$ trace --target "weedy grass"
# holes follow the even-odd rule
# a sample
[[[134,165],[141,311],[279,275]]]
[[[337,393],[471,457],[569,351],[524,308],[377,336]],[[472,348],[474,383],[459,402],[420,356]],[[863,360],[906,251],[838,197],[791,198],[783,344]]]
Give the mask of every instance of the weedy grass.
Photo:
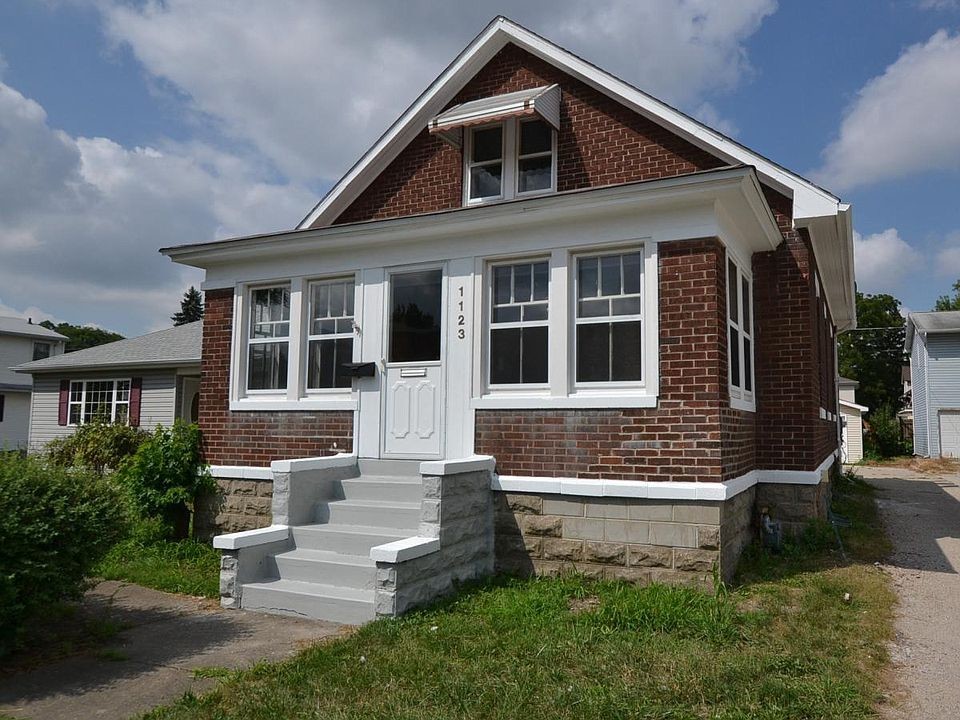
[[[832,529],[818,526],[776,556],[754,548],[745,559],[740,582],[730,590],[720,585],[715,593],[658,585],[639,587],[572,576],[526,580],[500,578],[462,589],[455,598],[398,619],[373,622],[347,637],[308,648],[287,662],[259,665],[229,677],[205,697],[190,695],[147,716],[153,720],[304,718],[721,718],[873,718],[891,625],[893,596],[886,577],[871,563],[884,541],[869,487],[849,477],[837,483],[836,510],[849,516],[853,525],[843,531],[846,556],[836,550]]]

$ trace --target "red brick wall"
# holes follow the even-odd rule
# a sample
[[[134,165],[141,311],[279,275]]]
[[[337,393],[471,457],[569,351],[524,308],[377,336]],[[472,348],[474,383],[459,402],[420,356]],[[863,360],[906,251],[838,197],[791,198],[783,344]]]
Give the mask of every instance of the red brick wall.
[[[659,248],[660,400],[657,409],[478,411],[476,417],[476,452],[494,455],[502,474],[669,481],[723,480],[720,407],[727,395],[723,285],[725,255],[722,245],[714,238],[660,244]]]
[[[680,175],[721,166],[725,163],[514,45],[508,44],[463,88],[450,105],[493,95],[558,83],[562,88],[561,125],[558,140],[558,191],[572,190]],[[337,218],[336,223],[381,219],[456,208],[462,205],[462,153],[424,130],[417,137],[357,199]]]
[[[203,336],[201,379],[200,426],[203,433],[204,453],[207,462],[214,465],[234,465],[267,466],[273,460],[316,456],[351,451],[353,413],[348,411],[303,412],[233,412],[229,410],[229,377],[231,338],[233,319],[233,290],[209,290],[205,296],[205,312]]]

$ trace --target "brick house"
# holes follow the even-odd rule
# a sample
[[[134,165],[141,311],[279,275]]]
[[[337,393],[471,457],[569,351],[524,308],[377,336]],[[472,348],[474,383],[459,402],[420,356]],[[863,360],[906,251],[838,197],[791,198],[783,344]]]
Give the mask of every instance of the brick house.
[[[455,581],[497,571],[551,573],[570,567],[598,576],[645,581],[708,583],[715,569],[728,579],[764,505],[790,529],[824,513],[838,447],[836,333],[855,325],[851,210],[832,194],[503,17],[495,19],[362,157],[293,231],[164,249],[169,258],[207,272],[200,418],[209,462],[223,489],[217,516],[223,560],[222,595],[226,605],[352,620],[398,613],[448,590]]]

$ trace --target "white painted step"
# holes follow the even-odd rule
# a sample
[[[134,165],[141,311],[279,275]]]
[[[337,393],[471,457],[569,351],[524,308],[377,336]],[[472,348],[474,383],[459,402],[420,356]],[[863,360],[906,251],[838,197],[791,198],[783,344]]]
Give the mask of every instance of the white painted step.
[[[387,476],[410,477],[420,478],[419,468],[421,463],[421,460],[392,460],[360,458],[358,462],[358,468],[361,475],[372,475]]]
[[[416,478],[389,476],[373,476],[366,475],[355,478],[346,479],[339,481],[339,498],[353,500],[378,500],[388,502],[396,501],[401,502],[420,502],[423,496],[422,483],[420,478]]]
[[[378,500],[354,500],[350,499],[318,503],[315,509],[315,518],[318,523],[324,523],[353,526],[362,526],[403,530],[415,533],[418,526],[421,512],[420,503],[387,502]]]
[[[328,551],[296,548],[291,550],[268,557],[267,564],[280,579],[356,588],[371,588],[375,586],[376,572],[376,563],[367,556],[350,555]]]
[[[249,610],[276,614],[311,618],[343,623],[358,624],[372,620],[375,616],[374,601],[374,591],[369,589],[359,589],[279,579],[247,584],[242,585],[241,608]]]
[[[295,546],[299,549],[321,550],[358,556],[369,556],[370,547],[410,537],[410,530],[363,526],[330,524],[311,525],[293,526],[291,532]]]

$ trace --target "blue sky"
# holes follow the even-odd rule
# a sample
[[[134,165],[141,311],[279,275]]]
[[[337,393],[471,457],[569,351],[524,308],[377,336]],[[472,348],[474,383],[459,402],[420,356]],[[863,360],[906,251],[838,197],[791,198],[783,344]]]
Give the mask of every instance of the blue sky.
[[[329,186],[498,11],[727,132],[761,153],[825,185],[854,205],[859,288],[867,292],[892,292],[911,310],[926,310],[960,275],[960,0],[841,2],[753,0],[631,2],[627,0],[536,0],[490,3],[377,2],[345,3],[313,0],[221,1],[6,0],[0,4],[0,313],[101,325],[131,335],[165,326],[183,290],[201,277],[157,255],[157,247],[294,226]]]

